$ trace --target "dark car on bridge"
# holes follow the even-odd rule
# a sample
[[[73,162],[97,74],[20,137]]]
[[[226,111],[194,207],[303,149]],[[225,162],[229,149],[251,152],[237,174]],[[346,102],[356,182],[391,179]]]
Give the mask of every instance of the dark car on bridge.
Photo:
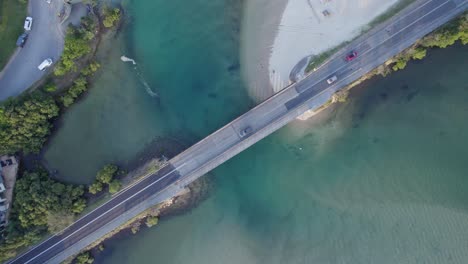
[[[16,45],[19,47],[24,47],[25,44],[27,40],[28,36],[28,34],[26,33],[22,33],[24,34],[21,34],[18,38],[16,42]]]
[[[251,127],[249,126],[246,127],[240,131],[240,136],[243,137],[244,137],[252,133],[253,131]]]
[[[345,61],[351,61],[355,59],[358,55],[359,54],[355,51],[352,51],[351,53],[347,55],[345,59],[347,60]]]

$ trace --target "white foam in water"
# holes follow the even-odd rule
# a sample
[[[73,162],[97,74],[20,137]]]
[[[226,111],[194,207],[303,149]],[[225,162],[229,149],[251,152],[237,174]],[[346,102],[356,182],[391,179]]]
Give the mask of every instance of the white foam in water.
[[[134,66],[135,64],[136,66],[136,64],[135,60],[132,59],[127,57],[124,55],[123,55],[119,58],[124,62],[132,62]]]
[[[159,95],[155,92],[153,92],[151,88],[147,82],[145,80],[138,70],[137,67],[135,67],[136,73],[139,78],[140,82],[144,85],[146,92],[152,97],[159,97]],[[134,59],[129,58],[124,55],[123,55],[119,58],[124,62],[132,62],[134,66],[135,65],[137,64]]]
[[[141,82],[144,86],[147,93],[152,97],[159,97],[158,93],[152,91],[151,87],[149,85],[144,79],[141,75],[142,74],[137,73],[137,75],[138,75]]]

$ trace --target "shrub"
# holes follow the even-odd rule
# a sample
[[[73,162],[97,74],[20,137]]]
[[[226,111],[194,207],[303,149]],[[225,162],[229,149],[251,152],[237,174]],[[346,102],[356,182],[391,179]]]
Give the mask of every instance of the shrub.
[[[156,216],[148,216],[146,219],[146,223],[147,227],[151,227],[157,225],[159,220],[160,219]]]
[[[112,180],[114,176],[118,170],[118,168],[117,166],[112,164],[109,164],[105,166],[97,173],[96,180],[100,182],[105,184],[109,184]]]
[[[48,93],[52,93],[56,91],[57,91],[57,87],[53,84],[48,84],[44,86],[43,90]]]
[[[103,187],[102,183],[98,181],[90,185],[88,189],[89,193],[94,194],[96,194],[102,191]]]
[[[109,193],[113,194],[119,191],[121,187],[121,185],[120,181],[116,180],[113,180],[113,181],[109,183]]]
[[[62,76],[66,74],[71,71],[76,70],[75,60],[85,55],[91,51],[88,42],[82,35],[79,31],[72,27],[68,29],[65,39],[64,51],[63,52],[60,60],[55,67],[54,72],[55,76]]]
[[[110,28],[114,26],[116,23],[116,22],[120,20],[121,12],[120,14],[120,9],[116,8],[111,9],[107,7],[105,7],[103,11],[104,18],[103,23],[103,24],[106,28]]]
[[[85,252],[80,254],[76,257],[76,264],[90,264],[94,262],[94,258],[92,258],[89,252]]]
[[[59,113],[59,109],[52,97],[34,97],[30,96],[25,99],[18,99],[7,102],[4,106],[0,107],[0,153],[13,153],[21,151],[25,153],[38,153],[42,147],[51,131],[52,126],[51,122],[53,118],[57,117]]]

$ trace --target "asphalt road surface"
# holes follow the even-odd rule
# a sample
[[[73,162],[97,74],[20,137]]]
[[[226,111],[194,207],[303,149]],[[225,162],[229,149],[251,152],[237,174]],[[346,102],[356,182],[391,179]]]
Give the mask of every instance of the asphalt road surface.
[[[156,193],[162,192],[172,184],[186,185],[283,126],[310,108],[318,108],[330,98],[332,94],[383,63],[409,46],[420,38],[464,11],[468,8],[468,0],[419,0],[388,22],[354,41],[343,50],[310,75],[301,81],[288,87],[170,160],[168,165],[155,174],[151,175],[118,194],[109,201],[77,221],[61,233],[51,237],[9,263],[58,263],[68,257],[72,253],[76,254],[83,246],[94,242],[86,238],[130,209]],[[360,55],[350,63],[343,59],[351,49],[357,51]],[[328,77],[336,75],[338,80],[330,85],[325,81]],[[247,127],[252,131],[246,135],[242,133]],[[68,253],[63,253],[66,248]]]
[[[18,95],[26,90],[43,77],[46,72],[38,70],[37,66],[47,58],[52,58],[54,62],[58,60],[62,52],[64,43],[63,32],[59,19],[57,15],[63,4],[62,0],[52,0],[50,5],[44,0],[30,0],[28,6],[28,13],[33,19],[32,28],[24,47],[19,49],[14,56],[0,74],[0,102],[10,97]]]

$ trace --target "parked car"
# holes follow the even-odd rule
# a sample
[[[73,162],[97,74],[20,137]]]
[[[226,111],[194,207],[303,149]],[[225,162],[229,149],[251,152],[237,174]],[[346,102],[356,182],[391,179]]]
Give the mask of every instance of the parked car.
[[[337,79],[337,76],[335,75],[333,76],[331,76],[331,77],[327,79],[327,83],[330,84],[334,83]]]
[[[26,17],[24,24],[24,28],[26,31],[30,31],[32,27],[32,23],[33,21],[32,17]]]
[[[345,59],[347,60],[345,61],[351,61],[357,57],[358,55],[359,54],[355,51],[353,51],[347,55]]]
[[[240,136],[243,137],[244,137],[252,133],[253,131],[251,127],[249,126],[246,127],[240,131]]]
[[[38,67],[39,70],[44,71],[44,70],[52,65],[53,61],[51,58],[48,58],[44,60]]]
[[[28,36],[28,34],[26,33],[22,33],[24,34],[21,34],[18,38],[16,42],[16,45],[19,47],[24,47],[25,44],[27,40]]]
[[[51,2],[51,0],[46,0],[46,1],[49,5]]]

